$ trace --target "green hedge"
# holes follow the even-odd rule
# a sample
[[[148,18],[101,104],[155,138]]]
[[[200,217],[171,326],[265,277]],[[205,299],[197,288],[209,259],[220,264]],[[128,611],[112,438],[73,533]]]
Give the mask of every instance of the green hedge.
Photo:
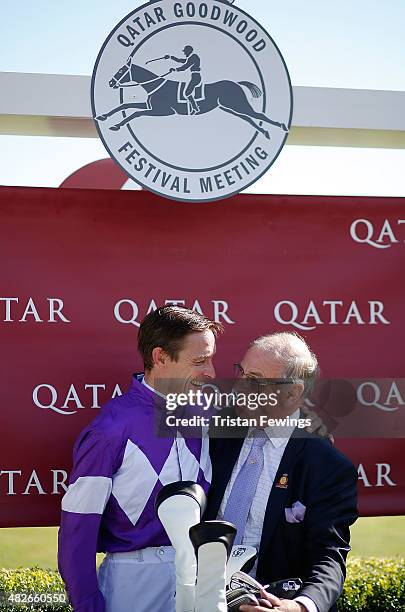
[[[42,612],[61,611],[68,612],[73,609],[64,603],[59,603],[60,600],[66,598],[64,584],[58,572],[51,570],[47,570],[36,567],[34,568],[21,568],[12,570],[8,569],[0,569],[0,610],[7,612],[27,611],[34,610],[37,612]],[[30,597],[34,599],[41,599],[41,594],[47,601],[51,600],[51,603],[16,603],[19,597],[20,601]],[[13,596],[13,603],[8,601]]]
[[[405,558],[349,558],[347,570],[347,576],[343,593],[338,603],[339,612],[404,612],[405,608]]]
[[[350,558],[348,562],[347,577],[343,594],[339,601],[338,606],[340,612],[403,612],[405,608],[405,559],[401,558],[391,559],[369,558]],[[0,610],[7,612],[25,611],[34,610],[38,612],[62,611],[67,612],[71,610],[70,606],[56,603],[49,604],[41,603],[34,605],[30,604],[12,605],[6,603],[11,593],[29,593],[44,594],[50,598],[64,592],[64,585],[57,571],[45,570],[39,568],[10,570],[0,569]]]

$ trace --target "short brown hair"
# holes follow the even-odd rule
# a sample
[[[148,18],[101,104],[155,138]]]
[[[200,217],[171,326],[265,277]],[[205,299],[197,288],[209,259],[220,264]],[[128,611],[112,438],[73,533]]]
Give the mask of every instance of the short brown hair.
[[[152,357],[152,352],[154,348],[161,347],[172,360],[177,361],[180,352],[183,346],[186,336],[192,333],[211,330],[216,336],[223,331],[222,325],[207,318],[203,315],[190,309],[174,306],[163,306],[150,313],[145,317],[140,326],[138,336],[138,349],[143,359],[145,370],[151,370],[153,366]]]

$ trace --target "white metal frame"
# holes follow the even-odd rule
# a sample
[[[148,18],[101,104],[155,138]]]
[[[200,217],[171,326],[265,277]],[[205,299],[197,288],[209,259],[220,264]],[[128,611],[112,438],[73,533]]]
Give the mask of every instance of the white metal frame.
[[[394,91],[329,88],[294,86],[293,122],[288,145],[405,148],[405,92]],[[91,115],[90,98],[90,76],[0,72],[0,134],[45,136],[98,137]]]

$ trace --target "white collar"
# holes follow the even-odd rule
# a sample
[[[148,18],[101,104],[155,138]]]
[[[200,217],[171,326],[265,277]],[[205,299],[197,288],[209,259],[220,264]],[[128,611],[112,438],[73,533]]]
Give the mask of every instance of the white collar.
[[[166,396],[163,394],[159,392],[147,383],[146,384],[145,377],[143,377],[141,383],[144,386],[155,394],[159,396],[164,399],[166,399]]]
[[[295,428],[295,425],[287,425],[283,426],[271,426],[264,428],[265,433],[274,447],[278,448],[282,446],[286,446]],[[298,408],[293,414],[289,415],[290,420],[298,420],[300,417],[300,411]],[[251,431],[249,430],[248,438]]]

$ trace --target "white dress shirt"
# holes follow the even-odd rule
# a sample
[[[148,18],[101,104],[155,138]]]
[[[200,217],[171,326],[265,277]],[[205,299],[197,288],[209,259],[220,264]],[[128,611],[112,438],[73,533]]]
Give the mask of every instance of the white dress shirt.
[[[270,441],[263,446],[264,458],[263,471],[260,477],[247,520],[244,536],[241,544],[252,546],[259,550],[265,514],[270,492],[285,449],[295,427],[291,425],[275,429],[271,427],[263,429]],[[230,479],[227,485],[217,518],[222,520],[229,497],[237,476],[249,453],[252,443],[252,437],[249,437],[250,432],[245,439]],[[303,596],[293,599],[304,605],[308,612],[318,612],[316,604],[308,597]],[[298,410],[291,415],[289,419],[300,419],[300,412]],[[257,567],[257,560],[250,574],[255,578]]]

